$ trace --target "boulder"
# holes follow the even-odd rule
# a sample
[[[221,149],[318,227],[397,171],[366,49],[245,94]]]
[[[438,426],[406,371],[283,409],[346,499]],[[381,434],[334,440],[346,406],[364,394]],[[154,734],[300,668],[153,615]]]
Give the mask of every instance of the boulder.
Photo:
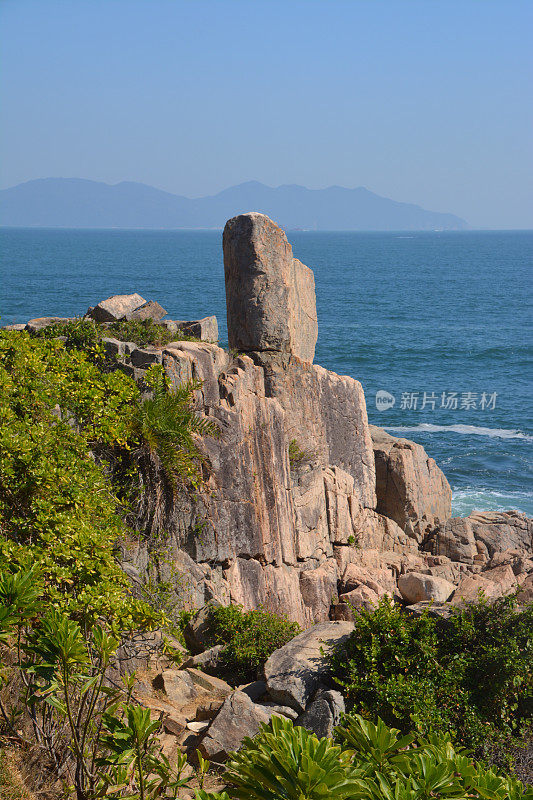
[[[444,524],[439,526],[430,534],[428,539],[424,544],[424,549],[433,554],[445,556],[452,560],[468,564],[473,564],[478,551],[472,527],[468,518],[450,518]]]
[[[313,361],[318,332],[314,278],[312,271],[292,256],[292,249],[283,230],[265,215],[255,212],[235,216],[227,222],[224,230],[223,241],[229,347],[242,352],[266,351],[295,356],[306,363]]]
[[[30,334],[35,334],[48,327],[57,323],[65,324],[71,321],[71,318],[55,317],[51,316],[47,317],[37,318],[30,320],[26,323],[25,328]]]
[[[132,311],[125,315],[125,319],[129,321],[143,321],[149,319],[156,321],[161,320],[168,312],[156,301],[151,300],[144,303]]]
[[[303,727],[320,738],[327,737],[331,737],[335,726],[339,723],[341,715],[345,710],[344,698],[340,692],[331,690],[319,690],[314,698],[303,713],[296,720],[295,725]]]
[[[529,573],[525,578],[520,585],[520,590],[517,596],[518,603],[522,606],[525,606],[533,603],[533,573]]]
[[[209,616],[211,608],[222,605],[218,602],[213,602],[201,608],[200,608],[188,622],[183,631],[185,641],[188,647],[193,654],[199,654],[215,645],[215,640],[208,623]]]
[[[226,698],[234,689],[227,683],[219,678],[207,674],[195,668],[188,667],[180,671],[188,675],[191,679],[196,689],[203,692],[207,692],[212,698]]]
[[[172,322],[175,332],[180,331],[188,336],[194,337],[202,341],[211,342],[218,342],[218,325],[216,316],[209,316],[199,320],[185,321],[181,321],[177,320]]]
[[[347,593],[363,585],[374,591],[379,597],[387,593],[393,594],[396,590],[396,582],[392,570],[379,568],[373,569],[366,568],[354,563],[350,563],[345,568],[340,581],[340,586],[343,593]]]
[[[428,601],[433,600],[437,603],[442,603],[447,601],[451,596],[455,590],[455,585],[442,578],[416,572],[409,572],[398,577],[398,588],[402,596],[407,603],[414,604],[423,601]]]
[[[153,688],[165,694],[173,705],[178,708],[183,708],[195,700],[198,695],[197,689],[191,677],[187,672],[182,670],[168,669],[156,676],[153,681]]]
[[[486,548],[491,557],[498,551],[505,551],[512,550],[524,554],[533,554],[533,521],[524,514],[516,511],[508,511],[506,512],[472,512],[467,519],[472,529],[476,542],[481,542]]]
[[[220,762],[226,759],[231,751],[238,750],[245,736],[253,737],[259,732],[261,723],[268,723],[274,713],[271,709],[255,704],[246,693],[235,690],[227,697],[219,712],[211,724],[200,745],[200,749],[204,757],[216,762]]]
[[[444,524],[451,516],[451,490],[447,480],[433,459],[429,457],[422,446],[408,440],[395,438],[380,428],[370,425],[375,460],[376,478],[377,512],[392,519],[411,537],[420,543],[424,537],[438,526]]]
[[[319,681],[328,668],[325,656],[333,649],[347,640],[354,628],[353,623],[345,621],[322,622],[310,628],[297,636],[271,655],[265,665],[265,677],[270,697],[274,702],[292,707],[303,714],[310,698],[317,689]]]
[[[346,593],[341,594],[339,597],[340,604],[347,606],[352,612],[345,613],[342,618],[347,619],[352,619],[354,610],[363,608],[368,611],[373,611],[379,604],[380,599],[387,593],[382,590],[380,594],[366,585],[362,584]]]
[[[114,322],[123,319],[141,306],[148,302],[137,293],[126,295],[118,295],[112,296],[102,301],[88,310],[87,315],[98,322]]]
[[[495,600],[504,595],[511,593],[517,586],[517,580],[511,566],[508,564],[491,569],[479,574],[467,574],[461,579],[453,597],[451,601],[455,605],[459,604],[478,603],[481,591],[486,600]]]
[[[196,655],[190,657],[182,663],[181,668],[186,668],[188,667],[206,669],[212,669],[216,667],[218,663],[219,657],[224,645],[218,644]]]

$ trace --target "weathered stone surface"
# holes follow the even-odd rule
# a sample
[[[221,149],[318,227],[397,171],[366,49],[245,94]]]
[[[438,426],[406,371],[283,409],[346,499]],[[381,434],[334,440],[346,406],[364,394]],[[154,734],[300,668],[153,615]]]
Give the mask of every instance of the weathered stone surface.
[[[520,590],[517,596],[518,603],[523,606],[533,603],[533,572],[525,577],[520,586]]]
[[[514,550],[526,554],[533,554],[533,521],[524,514],[516,511],[506,512],[473,512],[467,519],[471,526],[476,541],[484,544],[490,556],[493,556],[496,551]]]
[[[43,317],[30,320],[26,323],[25,328],[29,333],[34,334],[54,324],[58,323],[65,324],[70,322],[70,318],[56,317],[50,316],[48,317]]]
[[[433,459],[429,458],[422,446],[405,439],[397,439],[378,427],[370,426],[374,450],[376,473],[377,512],[395,520],[404,531],[418,542],[434,529],[445,522],[451,515],[451,489],[444,475]]]
[[[180,320],[172,321],[173,326],[172,330],[180,331],[185,334],[199,339],[206,342],[214,343],[218,341],[218,324],[216,316],[210,316],[197,320],[184,321]]]
[[[88,311],[87,315],[96,321],[101,322],[111,322],[121,320],[141,306],[147,302],[146,300],[136,293],[128,295],[114,295],[102,301]]]
[[[218,644],[196,655],[190,657],[181,664],[181,668],[191,667],[193,668],[212,669],[216,667],[222,650],[224,646],[223,644]]]
[[[337,568],[335,560],[332,558],[318,568],[313,570],[305,570],[300,573],[300,589],[304,604],[311,610],[315,622],[321,622],[329,619],[329,610],[332,600],[337,595]]]
[[[188,667],[179,671],[187,674],[191,678],[196,689],[205,691],[213,698],[225,698],[233,691],[232,687],[224,681],[219,678],[207,674],[195,668]]]
[[[293,258],[292,249],[283,230],[265,215],[252,212],[229,219],[224,229],[223,240],[229,346],[241,352],[270,351],[286,354],[292,354],[303,361],[312,363],[318,332],[313,271]]]
[[[177,708],[182,708],[186,706],[194,700],[198,696],[198,692],[190,675],[184,670],[169,669],[164,671],[154,678],[153,683],[154,689],[162,691]]]
[[[290,706],[301,712],[305,710],[308,701],[315,691],[321,677],[328,668],[321,650],[325,653],[346,641],[353,629],[353,624],[348,622],[325,622],[314,626],[300,634],[270,656],[265,665],[265,677],[270,697],[277,703]]]
[[[398,577],[398,588],[404,599],[410,604],[417,603],[423,601],[433,600],[438,603],[446,602],[454,592],[455,588],[454,584],[440,578],[415,572],[409,572]]]
[[[340,587],[343,593],[349,592],[358,587],[364,585],[371,589],[380,597],[386,593],[393,594],[396,590],[396,582],[392,570],[379,568],[371,569],[352,563],[347,565],[342,574],[340,581]]]
[[[296,720],[295,725],[303,727],[315,734],[320,738],[327,737],[331,737],[335,726],[339,723],[341,714],[345,712],[345,705],[343,696],[340,692],[331,690],[319,690],[305,711]]]
[[[504,565],[475,575],[466,575],[461,580],[451,600],[452,604],[474,603],[478,602],[481,590],[486,600],[494,600],[513,591],[517,585],[516,577],[510,565]]]
[[[445,555],[452,559],[466,563],[484,563],[500,552],[527,555],[533,553],[533,521],[515,510],[507,512],[474,512],[465,518],[451,518],[444,524],[439,526],[430,536],[424,548],[433,553]]]
[[[233,691],[226,699],[221,709],[209,728],[200,745],[200,749],[203,755],[211,760],[218,762],[225,760],[230,752],[238,750],[245,736],[253,737],[259,732],[260,724],[269,722],[273,712],[269,708],[256,704],[245,693],[238,691]]]
[[[1,329],[5,331],[22,331],[26,329],[26,323],[13,323],[15,324],[3,325],[5,326],[0,326],[0,330]]]
[[[158,302],[151,300],[144,303],[132,311],[125,314],[125,319],[129,321],[143,321],[149,319],[156,321],[160,320],[168,313]]]
[[[354,619],[357,609],[364,609],[368,611],[373,611],[379,604],[380,599],[387,593],[383,592],[381,594],[377,592],[365,585],[361,584],[360,586],[346,593],[341,594],[339,598],[340,603],[346,607],[342,616],[343,619]]]
[[[215,640],[209,626],[209,617],[211,609],[221,605],[220,603],[215,601],[199,609],[185,626],[183,633],[185,641],[193,655],[201,654],[205,651],[215,646]]]

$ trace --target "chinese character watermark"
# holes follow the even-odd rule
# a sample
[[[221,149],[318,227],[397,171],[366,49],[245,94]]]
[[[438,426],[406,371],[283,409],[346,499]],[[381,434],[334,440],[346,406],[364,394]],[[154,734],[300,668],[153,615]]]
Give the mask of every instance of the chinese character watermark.
[[[472,391],[457,392],[457,391],[437,393],[433,391],[401,391],[399,406],[400,410],[413,411],[421,411],[426,410],[435,411],[435,409],[473,411],[489,411],[495,409],[498,395],[495,391],[491,393],[484,391],[480,393]],[[376,408],[380,411],[385,411],[395,406],[396,400],[395,396],[386,390],[380,390],[376,393],[375,400]]]

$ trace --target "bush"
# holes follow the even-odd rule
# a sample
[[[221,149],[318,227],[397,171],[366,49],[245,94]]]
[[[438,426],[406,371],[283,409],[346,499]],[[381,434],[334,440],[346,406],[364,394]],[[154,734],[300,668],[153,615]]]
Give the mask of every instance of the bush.
[[[291,721],[274,716],[269,725],[262,725],[260,733],[253,739],[245,738],[241,750],[231,755],[224,777],[230,785],[229,797],[245,800],[324,800],[331,798],[358,800],[429,800],[433,798],[464,800],[471,798],[490,800],[533,800],[533,790],[527,789],[516,779],[502,776],[475,763],[460,749],[455,749],[447,735],[418,738],[413,733],[400,738],[398,729],[390,728],[379,718],[375,724],[356,715],[347,715],[335,732],[337,745],[329,738],[320,739],[301,727],[295,727]]]
[[[217,667],[217,674],[222,672],[234,686],[256,679],[258,670],[275,650],[281,647],[297,635],[301,630],[298,623],[290,621],[285,617],[260,609],[244,612],[241,605],[232,605],[225,607],[211,607],[208,618],[208,629],[216,642],[224,645]]]
[[[162,325],[156,323],[151,319],[141,321],[135,320],[114,322],[104,331],[103,335],[111,336],[120,340],[133,342],[141,347],[150,346],[163,346],[173,341],[200,341],[198,338],[190,336],[180,331],[172,332]]]
[[[407,614],[387,600],[383,601],[375,612],[362,612],[356,617],[355,628],[346,644],[331,656],[331,662],[336,679],[345,692],[348,707],[358,709],[366,717],[380,716],[389,724],[396,724],[406,733],[414,720],[422,733],[450,733],[454,741],[473,749],[481,756],[487,744],[499,737],[519,736],[523,726],[531,716],[533,697],[532,675],[533,655],[533,606],[517,614],[513,598],[504,598],[491,605],[481,603],[455,613],[447,624],[425,614],[417,618]]]

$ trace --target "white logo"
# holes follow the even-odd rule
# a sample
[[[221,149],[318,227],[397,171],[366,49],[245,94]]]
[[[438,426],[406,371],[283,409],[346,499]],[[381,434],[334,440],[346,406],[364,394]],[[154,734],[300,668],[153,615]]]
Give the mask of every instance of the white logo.
[[[376,394],[375,400],[376,408],[380,411],[384,411],[391,408],[395,405],[395,397],[387,391],[383,390],[379,390]]]

